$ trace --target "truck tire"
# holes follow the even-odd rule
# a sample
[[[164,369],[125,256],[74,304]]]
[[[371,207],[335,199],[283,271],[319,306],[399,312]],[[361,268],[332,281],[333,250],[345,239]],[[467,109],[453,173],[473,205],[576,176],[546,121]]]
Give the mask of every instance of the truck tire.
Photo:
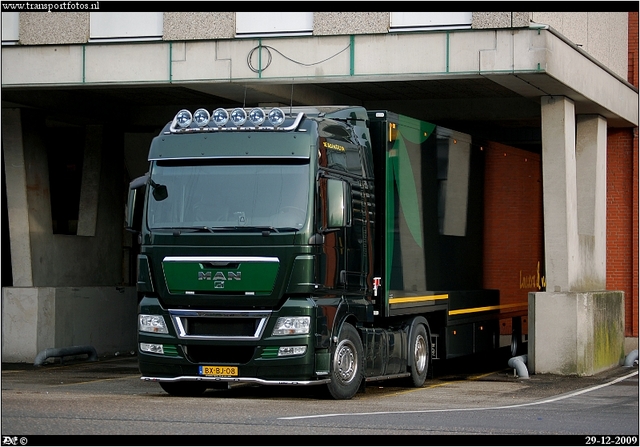
[[[430,347],[428,333],[425,325],[421,323],[416,323],[412,329],[410,342],[409,346],[411,362],[409,367],[411,383],[414,387],[422,387],[426,379],[430,362]]]
[[[334,399],[341,400],[351,399],[357,392],[363,379],[363,346],[357,330],[350,323],[344,323],[340,331],[339,340],[334,349],[332,357],[331,368],[331,381],[327,386],[329,393]]]
[[[174,396],[187,397],[196,397],[202,395],[206,389],[206,385],[200,382],[186,381],[188,382],[159,382],[159,383],[163,390],[169,394]]]

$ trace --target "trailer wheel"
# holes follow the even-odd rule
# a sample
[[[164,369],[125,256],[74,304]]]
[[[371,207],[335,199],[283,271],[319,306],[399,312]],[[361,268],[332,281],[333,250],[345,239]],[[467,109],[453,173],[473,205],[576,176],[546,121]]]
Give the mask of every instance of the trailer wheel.
[[[363,379],[363,346],[357,331],[350,323],[344,323],[340,331],[339,340],[333,351],[331,369],[331,381],[327,386],[329,392],[334,399],[343,400],[352,398],[357,392]]]
[[[163,390],[169,394],[174,396],[187,397],[196,397],[202,395],[206,389],[206,384],[199,382],[187,381],[189,382],[159,382],[159,383]]]
[[[429,365],[430,347],[428,340],[427,330],[423,324],[416,324],[412,332],[410,343],[410,349],[412,354],[412,360],[409,368],[411,375],[411,381],[414,387],[422,387],[426,379]]]

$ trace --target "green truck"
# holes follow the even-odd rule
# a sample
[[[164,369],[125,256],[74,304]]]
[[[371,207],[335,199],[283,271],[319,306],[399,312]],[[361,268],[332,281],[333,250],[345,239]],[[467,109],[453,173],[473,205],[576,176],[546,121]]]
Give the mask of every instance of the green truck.
[[[471,144],[471,136],[395,113],[352,106],[323,106],[319,107],[253,108],[180,110],[151,143],[148,174],[131,181],[125,227],[138,234],[137,277],[138,300],[138,360],[142,380],[156,382],[171,395],[199,395],[209,388],[227,388],[234,384],[320,386],[335,399],[350,399],[369,382],[404,377],[408,386],[421,387],[432,370],[432,361],[495,350],[499,344],[499,291],[482,289],[482,175],[475,168],[482,160]]]

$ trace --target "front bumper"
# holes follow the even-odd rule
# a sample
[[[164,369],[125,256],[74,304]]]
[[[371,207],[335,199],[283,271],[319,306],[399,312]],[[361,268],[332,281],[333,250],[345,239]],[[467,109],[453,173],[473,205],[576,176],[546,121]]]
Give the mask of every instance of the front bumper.
[[[213,311],[196,311],[196,318],[193,311],[166,311],[154,298],[144,298],[139,312],[164,316],[169,333],[165,334],[138,331],[138,359],[142,380],[160,382],[197,381],[212,383],[241,383],[271,385],[311,385],[329,382],[329,349],[316,349],[316,328],[313,306],[306,300],[297,300],[290,302],[278,311],[257,313],[253,311],[245,311],[247,318],[243,318],[243,310],[223,316]],[[283,335],[271,336],[276,319],[282,315],[310,316],[312,322],[308,334]],[[224,376],[207,376],[200,373],[201,366],[235,367],[234,375]],[[277,355],[280,347],[306,347],[304,354],[288,355]],[[139,346],[144,343],[163,347],[159,352],[142,351]],[[217,325],[222,325],[228,333],[208,335],[208,330],[217,331]],[[237,321],[245,327],[243,333],[231,326],[228,321]],[[255,318],[256,323],[246,331],[248,317]],[[199,325],[196,335],[189,333]]]

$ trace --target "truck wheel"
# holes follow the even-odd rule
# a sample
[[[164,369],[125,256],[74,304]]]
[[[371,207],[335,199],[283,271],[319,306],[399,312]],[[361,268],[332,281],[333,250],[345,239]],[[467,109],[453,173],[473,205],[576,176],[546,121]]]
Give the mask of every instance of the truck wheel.
[[[189,397],[196,397],[202,395],[206,389],[206,385],[200,382],[195,382],[191,381],[189,382],[159,382],[159,383],[163,390],[169,394],[174,396]]]
[[[350,323],[344,323],[340,332],[339,341],[335,347],[332,358],[331,375],[331,381],[327,386],[329,392],[333,398],[341,400],[350,399],[356,394],[363,379],[363,346],[357,331]]]
[[[423,324],[417,324],[412,332],[410,343],[410,349],[413,357],[409,368],[411,375],[411,382],[414,387],[422,387],[426,379],[429,365],[430,348],[428,340],[427,330]]]

